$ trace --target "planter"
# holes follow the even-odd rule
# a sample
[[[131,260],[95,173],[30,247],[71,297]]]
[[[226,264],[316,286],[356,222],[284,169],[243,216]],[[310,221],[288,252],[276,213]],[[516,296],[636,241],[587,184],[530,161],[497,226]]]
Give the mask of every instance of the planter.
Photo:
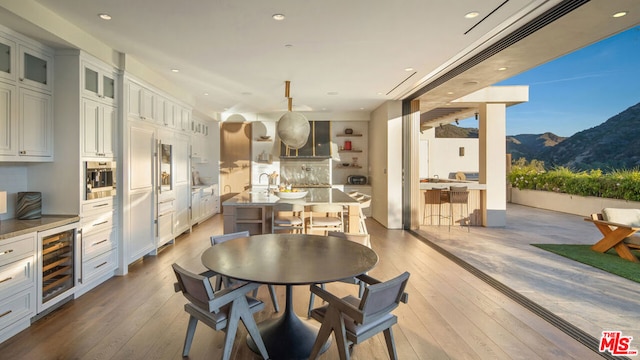
[[[594,197],[587,197],[546,191],[528,190],[522,190],[512,187],[510,197],[512,203],[519,204],[527,206],[583,216],[588,216],[593,213],[600,213],[603,208],[631,208],[640,209],[640,202]]]

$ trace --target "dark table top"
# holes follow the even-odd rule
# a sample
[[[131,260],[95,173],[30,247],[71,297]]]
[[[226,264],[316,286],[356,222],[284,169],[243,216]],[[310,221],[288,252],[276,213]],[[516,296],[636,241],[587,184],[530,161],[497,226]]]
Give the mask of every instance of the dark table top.
[[[231,240],[211,247],[204,252],[201,258],[204,265],[209,269],[226,276],[246,281],[282,285],[299,285],[330,282],[362,274],[374,267],[378,260],[377,254],[371,249],[358,243],[336,237],[301,234],[264,234]]]

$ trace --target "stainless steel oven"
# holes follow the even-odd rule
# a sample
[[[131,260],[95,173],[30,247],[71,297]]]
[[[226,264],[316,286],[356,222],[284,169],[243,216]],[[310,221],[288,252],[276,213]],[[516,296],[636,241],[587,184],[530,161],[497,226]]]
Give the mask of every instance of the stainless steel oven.
[[[86,185],[85,200],[88,200],[112,196],[116,196],[116,171],[117,169],[116,162],[108,161],[87,161],[85,164],[85,177]]]

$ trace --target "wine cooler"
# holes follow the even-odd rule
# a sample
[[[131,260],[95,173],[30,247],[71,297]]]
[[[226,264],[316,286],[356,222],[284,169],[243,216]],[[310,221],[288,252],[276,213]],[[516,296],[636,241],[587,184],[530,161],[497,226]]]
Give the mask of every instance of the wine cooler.
[[[39,254],[40,268],[42,272],[38,274],[38,301],[37,314],[43,311],[73,298],[75,283],[77,223],[62,227],[38,233],[39,245]]]

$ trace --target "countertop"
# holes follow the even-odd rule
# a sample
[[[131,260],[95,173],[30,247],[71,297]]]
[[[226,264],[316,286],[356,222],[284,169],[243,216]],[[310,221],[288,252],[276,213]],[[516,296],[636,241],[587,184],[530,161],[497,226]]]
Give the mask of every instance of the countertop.
[[[308,193],[304,198],[298,199],[283,199],[282,202],[292,203],[296,203],[308,205],[330,203],[337,203],[347,205],[353,203],[358,205],[358,201],[352,198],[342,191],[330,188],[308,188]],[[268,194],[263,190],[260,191],[245,191],[223,202],[222,206],[244,206],[248,205],[265,206],[270,206],[282,200],[273,194]]]
[[[9,219],[0,221],[0,240],[8,239],[14,237],[38,231],[45,231],[57,227],[80,221],[80,217],[73,215],[44,215],[39,219],[27,220]]]
[[[433,182],[420,182],[420,190],[427,190],[435,188],[444,188],[448,189],[450,185],[451,186],[467,186],[468,190],[486,190],[486,184],[479,184],[478,182],[470,181],[443,180],[445,181]]]

